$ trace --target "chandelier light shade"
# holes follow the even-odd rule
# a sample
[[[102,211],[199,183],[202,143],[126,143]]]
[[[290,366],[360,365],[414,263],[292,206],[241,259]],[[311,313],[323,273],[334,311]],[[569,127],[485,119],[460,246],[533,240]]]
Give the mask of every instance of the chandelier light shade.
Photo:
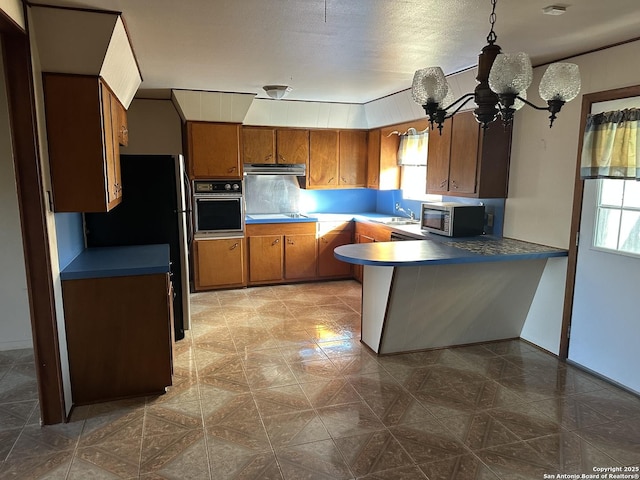
[[[515,93],[516,95],[528,88],[532,82],[533,72],[530,60],[526,53],[520,52],[513,54],[506,54],[502,53],[498,54],[491,68],[489,76],[489,85],[492,91],[498,94],[509,93]]]
[[[546,101],[559,100],[566,102],[573,100],[579,93],[581,86],[581,81],[578,66],[571,63],[554,63],[549,66],[544,74],[539,87],[539,93],[541,98]]]
[[[428,67],[415,71],[412,87],[412,96],[415,102],[422,105],[429,119],[432,130],[436,125],[441,133],[444,121],[457,113],[471,100],[475,101],[474,115],[484,129],[500,116],[505,124],[511,123],[515,112],[526,104],[534,109],[549,111],[550,128],[563,105],[577,96],[580,90],[580,76],[578,66],[570,63],[555,63],[550,65],[542,78],[539,88],[540,97],[547,102],[547,106],[540,107],[528,101],[526,92],[532,82],[533,70],[529,56],[525,53],[502,53],[500,47],[494,43],[498,39],[494,31],[496,16],[495,11],[497,0],[491,0],[492,10],[490,17],[491,29],[487,37],[488,44],[483,48],[478,58],[477,86],[474,91],[454,100],[453,94],[440,67]]]

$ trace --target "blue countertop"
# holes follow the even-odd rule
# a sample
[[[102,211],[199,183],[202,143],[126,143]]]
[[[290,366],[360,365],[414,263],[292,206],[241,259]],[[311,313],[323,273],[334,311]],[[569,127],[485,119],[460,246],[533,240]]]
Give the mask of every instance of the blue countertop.
[[[251,224],[278,223],[320,222],[349,221],[357,220],[362,221],[382,221],[399,216],[375,212],[359,212],[357,213],[316,213],[294,214],[283,213],[253,214],[247,214],[245,217],[245,224]]]
[[[507,238],[479,237],[464,239],[434,238],[427,240],[354,244],[337,247],[334,251],[335,257],[348,263],[363,265],[386,266],[414,266],[448,264],[492,262],[537,259],[568,256],[567,250],[560,249]]]
[[[170,269],[170,252],[168,244],[160,244],[156,245],[126,246],[95,248],[88,248],[81,253],[60,272],[61,280],[67,280],[142,275],[169,273]]]

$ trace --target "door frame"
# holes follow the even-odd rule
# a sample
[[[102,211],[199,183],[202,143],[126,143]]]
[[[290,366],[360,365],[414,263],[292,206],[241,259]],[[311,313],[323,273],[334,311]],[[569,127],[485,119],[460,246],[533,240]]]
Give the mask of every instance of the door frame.
[[[66,414],[55,304],[48,229],[46,217],[46,204],[43,186],[39,149],[30,45],[28,34],[0,9],[0,35],[2,44],[11,136],[23,246],[34,351],[41,419],[43,424],[54,424],[66,421]],[[25,19],[27,14],[25,6]]]
[[[579,140],[575,173],[573,201],[566,283],[561,332],[559,356],[562,360],[566,360],[568,356],[575,286],[578,250],[578,241],[582,211],[583,201],[584,181],[580,176],[580,171],[582,151],[582,142],[586,125],[587,117],[590,113],[593,104],[608,101],[640,96],[640,85],[637,85],[592,93],[583,95],[580,122]]]

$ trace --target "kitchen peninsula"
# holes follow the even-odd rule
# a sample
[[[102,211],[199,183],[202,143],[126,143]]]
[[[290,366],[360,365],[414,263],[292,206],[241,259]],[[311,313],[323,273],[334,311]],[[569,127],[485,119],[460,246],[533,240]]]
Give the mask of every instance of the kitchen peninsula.
[[[520,337],[521,332],[548,259],[567,256],[566,250],[504,238],[477,237],[465,239],[436,238],[432,235],[430,240],[357,244],[339,246],[334,252],[336,258],[345,262],[364,266],[362,317],[362,342],[378,354],[396,353]]]

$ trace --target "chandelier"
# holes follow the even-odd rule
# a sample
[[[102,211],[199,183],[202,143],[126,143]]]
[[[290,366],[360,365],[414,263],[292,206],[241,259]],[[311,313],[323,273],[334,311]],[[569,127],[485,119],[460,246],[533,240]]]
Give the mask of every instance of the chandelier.
[[[530,60],[526,53],[504,54],[496,43],[497,37],[494,31],[496,17],[495,10],[497,0],[491,0],[492,10],[489,18],[491,29],[487,37],[488,44],[483,48],[478,58],[477,85],[473,93],[468,93],[456,100],[441,68],[437,67],[429,67],[415,71],[412,87],[412,96],[415,102],[422,105],[429,119],[432,130],[436,124],[441,134],[444,121],[457,113],[472,99],[477,103],[473,113],[483,129],[500,116],[506,125],[512,122],[514,113],[525,104],[535,109],[549,111],[550,128],[563,105],[578,95],[581,83],[578,65],[570,63],[552,63],[546,70],[539,86],[540,97],[547,102],[547,106],[539,107],[527,100],[526,91],[532,81],[533,72]]]

